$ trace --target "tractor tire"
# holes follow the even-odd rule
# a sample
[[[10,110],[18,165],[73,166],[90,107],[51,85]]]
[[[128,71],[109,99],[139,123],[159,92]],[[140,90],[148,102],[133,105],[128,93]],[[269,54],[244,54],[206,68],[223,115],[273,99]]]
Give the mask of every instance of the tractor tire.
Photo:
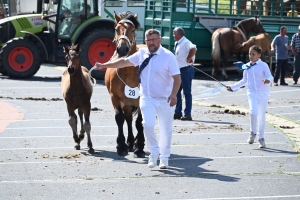
[[[0,52],[0,61],[2,64],[2,69],[8,76],[12,78],[23,79],[29,78],[36,74],[39,69],[41,64],[40,53],[38,49],[34,43],[29,40],[25,38],[15,38],[8,41],[2,48]]]
[[[87,34],[81,41],[80,44],[81,53],[80,54],[81,64],[84,66],[88,69],[92,68],[96,62],[104,63],[110,60],[116,48],[116,46],[114,42],[113,43],[114,35],[115,34],[113,29],[102,28],[100,29],[96,29]],[[103,80],[105,75],[105,70],[107,69],[104,69],[99,71],[94,70],[91,75],[95,78]]]
[[[7,75],[6,70],[5,72],[4,66],[3,68],[0,64],[0,73],[5,76]]]

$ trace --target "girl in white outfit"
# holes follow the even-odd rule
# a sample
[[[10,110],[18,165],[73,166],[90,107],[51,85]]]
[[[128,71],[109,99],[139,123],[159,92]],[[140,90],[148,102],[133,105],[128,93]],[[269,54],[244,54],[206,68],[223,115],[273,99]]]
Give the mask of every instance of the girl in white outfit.
[[[264,137],[265,118],[267,105],[270,92],[268,83],[273,82],[273,77],[267,64],[260,59],[262,50],[260,46],[255,45],[249,48],[249,56],[250,62],[246,64],[247,68],[243,72],[243,76],[242,80],[231,86],[227,86],[227,91],[232,91],[237,89],[247,84],[247,95],[249,106],[250,112],[250,116],[251,132],[247,141],[249,144],[253,144],[255,138],[258,134],[259,148],[266,148]]]

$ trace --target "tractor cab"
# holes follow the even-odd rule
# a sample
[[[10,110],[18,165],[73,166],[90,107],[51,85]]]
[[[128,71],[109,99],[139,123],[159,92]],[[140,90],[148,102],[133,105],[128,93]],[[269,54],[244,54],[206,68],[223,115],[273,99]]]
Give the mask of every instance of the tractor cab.
[[[8,10],[6,9],[8,9],[5,5],[3,1],[4,0],[0,0],[0,19],[2,19],[6,17],[7,17],[8,11],[7,13]]]
[[[43,17],[50,22],[48,26],[49,30],[55,31],[57,34],[57,39],[64,40],[70,40],[77,27],[85,21],[95,16],[98,16],[98,9],[96,0],[53,0],[49,5],[47,13],[50,15]],[[48,20],[50,18],[53,20]]]

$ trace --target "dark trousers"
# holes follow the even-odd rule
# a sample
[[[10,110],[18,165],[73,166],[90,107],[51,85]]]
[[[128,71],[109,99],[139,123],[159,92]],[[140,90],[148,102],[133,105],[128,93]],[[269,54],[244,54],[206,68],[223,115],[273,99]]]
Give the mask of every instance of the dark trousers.
[[[191,91],[192,87],[192,79],[194,78],[194,74],[195,72],[193,67],[192,66],[188,66],[180,69],[181,74],[181,78],[182,82],[179,90],[177,94],[177,103],[175,111],[176,114],[181,115],[182,115],[182,93],[181,95],[182,90],[185,97],[185,104],[184,115],[187,116],[191,116],[192,104],[192,95]]]
[[[285,83],[286,68],[288,61],[288,59],[284,59],[286,60],[277,60],[277,62],[274,74],[274,82],[277,83],[279,78],[280,78],[280,83]]]
[[[296,82],[298,82],[300,71],[300,55],[298,52],[298,56],[295,56],[294,59],[294,67],[293,76],[293,80]]]

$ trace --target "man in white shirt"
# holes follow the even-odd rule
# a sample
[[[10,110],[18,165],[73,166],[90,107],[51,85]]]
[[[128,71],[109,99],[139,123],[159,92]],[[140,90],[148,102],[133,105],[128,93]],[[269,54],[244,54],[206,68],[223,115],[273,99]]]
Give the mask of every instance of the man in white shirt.
[[[123,58],[110,62],[102,64],[97,62],[95,65],[99,71],[102,68],[122,68],[128,66],[139,66],[140,90],[140,106],[143,118],[143,123],[144,131],[147,141],[147,147],[150,152],[148,164],[148,167],[152,168],[156,166],[159,155],[160,153],[160,162],[159,166],[162,170],[168,168],[168,160],[170,156],[172,132],[173,117],[177,98],[176,96],[181,83],[179,66],[173,53],[161,46],[161,42],[162,40],[159,33],[156,29],[150,29],[145,32],[145,41],[148,48],[142,48],[137,52],[127,58]],[[154,129],[156,121],[156,117],[157,115],[160,134],[159,141],[157,141]]]
[[[173,36],[176,42],[175,43],[174,53],[180,68],[182,83],[179,90],[177,94],[177,103],[174,116],[174,119],[187,120],[191,121],[192,119],[191,115],[192,105],[192,95],[191,91],[192,85],[192,80],[194,77],[194,71],[193,64],[195,60],[196,49],[196,45],[190,42],[184,35],[184,30],[180,27],[176,27],[173,31]],[[182,90],[185,97],[185,105],[184,114],[182,117],[182,93],[181,95]]]

